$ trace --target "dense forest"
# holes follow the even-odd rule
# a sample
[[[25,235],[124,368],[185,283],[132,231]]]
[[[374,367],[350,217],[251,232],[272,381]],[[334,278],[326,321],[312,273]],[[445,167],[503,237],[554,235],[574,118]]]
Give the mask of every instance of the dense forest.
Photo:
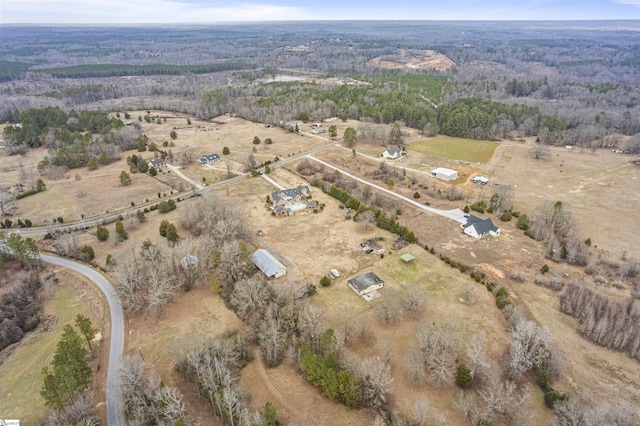
[[[155,108],[191,113],[207,119],[228,111],[253,120],[274,123],[294,119],[315,119],[331,116],[364,119],[379,123],[401,122],[416,129],[481,139],[517,138],[530,135],[540,136],[541,142],[592,147],[619,147],[630,152],[638,151],[638,144],[623,137],[640,133],[639,47],[627,22],[504,22],[498,26],[477,22],[407,22],[400,26],[387,22],[335,22],[207,26],[95,28],[91,31],[78,27],[15,27],[0,40],[0,121],[16,121],[22,111],[43,106],[110,111]],[[451,70],[381,69],[370,61],[378,56],[390,60],[406,56],[417,57],[431,50],[445,55],[455,63]],[[269,83],[260,79],[268,75],[292,75],[305,81]],[[326,84],[325,77],[356,79],[360,84]]]
[[[78,114],[74,109],[67,113],[58,107],[44,107],[36,109],[28,109],[19,114],[20,126],[6,126],[2,134],[8,144],[9,152],[17,152],[28,147],[33,148],[45,145],[49,148],[49,155],[39,166],[39,171],[44,172],[44,168],[50,165],[72,168],[88,165],[107,164],[119,158],[120,152],[133,148],[135,141],[135,129],[123,129],[124,124],[118,118],[110,118],[105,112],[97,111],[83,111]]]

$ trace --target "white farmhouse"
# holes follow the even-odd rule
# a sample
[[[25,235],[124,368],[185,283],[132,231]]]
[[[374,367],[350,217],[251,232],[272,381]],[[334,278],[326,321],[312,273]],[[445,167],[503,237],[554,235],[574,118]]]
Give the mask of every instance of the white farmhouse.
[[[481,238],[487,235],[497,236],[500,235],[500,228],[494,225],[490,218],[485,219],[481,219],[473,215],[469,215],[466,224],[461,225],[464,230],[465,234],[474,238]]]
[[[394,146],[387,148],[381,155],[383,158],[392,160],[400,157],[404,154],[403,153],[402,149],[398,146]]]

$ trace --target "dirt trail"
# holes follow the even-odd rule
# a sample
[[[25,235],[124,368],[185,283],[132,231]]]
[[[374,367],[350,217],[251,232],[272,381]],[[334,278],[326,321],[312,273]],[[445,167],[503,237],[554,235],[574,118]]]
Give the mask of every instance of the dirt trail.
[[[263,381],[274,400],[288,411],[291,416],[298,419],[304,419],[312,424],[317,424],[313,418],[306,418],[305,414],[305,410],[292,400],[291,395],[289,395],[289,398],[285,398],[279,390],[270,379],[265,369],[264,363],[258,350],[254,351],[255,368],[259,374],[259,378]]]

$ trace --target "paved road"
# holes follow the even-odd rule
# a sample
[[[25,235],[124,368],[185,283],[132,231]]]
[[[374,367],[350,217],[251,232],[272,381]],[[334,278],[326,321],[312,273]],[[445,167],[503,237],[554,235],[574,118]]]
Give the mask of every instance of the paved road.
[[[392,191],[348,173],[328,163],[318,159],[307,153],[307,157],[341,173],[357,181],[370,186],[413,205],[421,209],[447,218],[453,220],[462,224],[466,224],[467,220],[463,211],[459,209],[445,210],[436,209],[422,204]]]
[[[119,296],[108,280],[99,273],[92,269],[79,263],[69,260],[47,255],[40,255],[41,259],[45,262],[70,269],[83,275],[96,284],[105,296],[109,306],[111,321],[111,331],[106,390],[106,404],[107,424],[117,426],[126,425],[120,383],[120,374],[124,345],[124,314]]]

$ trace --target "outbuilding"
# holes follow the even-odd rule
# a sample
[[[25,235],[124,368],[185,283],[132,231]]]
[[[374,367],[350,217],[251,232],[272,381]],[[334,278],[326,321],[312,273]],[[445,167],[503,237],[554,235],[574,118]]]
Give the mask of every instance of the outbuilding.
[[[436,178],[447,181],[452,181],[457,180],[459,176],[456,170],[440,167],[432,170],[431,173],[431,177]]]
[[[367,302],[381,296],[375,291],[384,286],[384,282],[374,272],[367,272],[369,273],[361,274],[347,281],[349,286],[356,294],[362,296]]]
[[[266,250],[264,249],[258,249],[251,255],[251,259],[256,266],[269,278],[273,277],[277,278],[286,275],[286,267],[281,263]]]

